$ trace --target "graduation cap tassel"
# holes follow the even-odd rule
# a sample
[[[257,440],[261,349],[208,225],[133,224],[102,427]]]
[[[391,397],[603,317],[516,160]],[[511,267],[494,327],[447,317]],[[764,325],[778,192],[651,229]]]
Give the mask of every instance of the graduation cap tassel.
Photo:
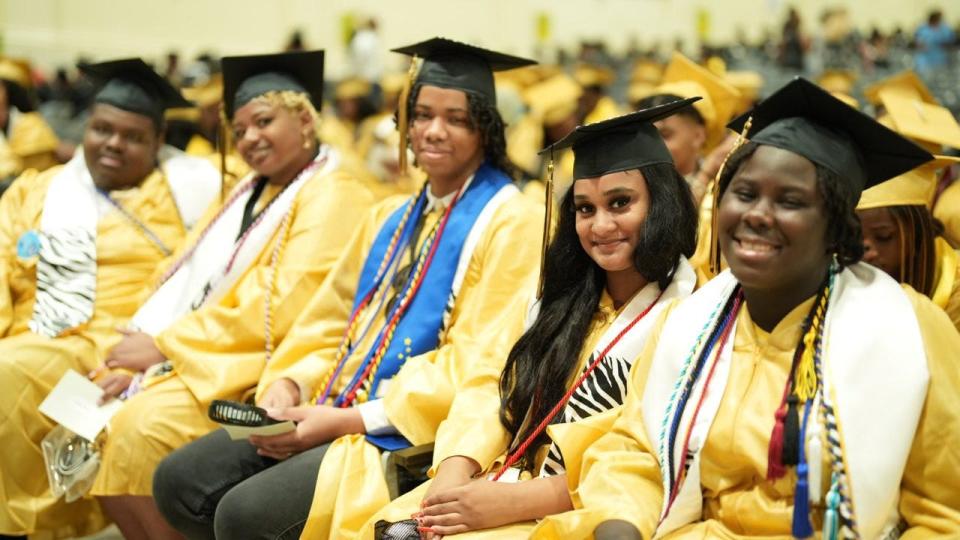
[[[552,149],[547,168],[548,173],[547,176],[545,192],[545,209],[540,262],[540,270],[537,291],[537,299],[542,298],[544,285],[544,272],[547,252],[551,238],[552,212],[553,208],[554,170],[554,157]]]
[[[746,121],[733,146],[721,164],[716,175],[713,180],[711,192],[712,198],[711,226],[710,233],[711,237],[710,246],[710,255],[709,262],[710,270],[713,275],[719,274],[721,270],[721,254],[719,248],[719,243],[717,230],[718,226],[718,212],[720,193],[720,179],[725,171],[728,160],[747,140],[748,135],[752,125],[753,118],[749,117]]]
[[[219,114],[220,118],[220,122],[217,131],[217,146],[219,157],[220,173],[221,177],[220,196],[221,203],[225,202],[226,196],[227,177],[228,173],[226,164],[226,160],[228,143],[228,127],[229,123],[223,108],[221,106]]]
[[[407,173],[407,154],[409,122],[409,98],[418,70],[418,57],[414,55],[411,60],[407,78],[403,86],[399,97],[397,121],[400,138],[399,147],[399,154],[398,158],[400,174],[403,175]]]

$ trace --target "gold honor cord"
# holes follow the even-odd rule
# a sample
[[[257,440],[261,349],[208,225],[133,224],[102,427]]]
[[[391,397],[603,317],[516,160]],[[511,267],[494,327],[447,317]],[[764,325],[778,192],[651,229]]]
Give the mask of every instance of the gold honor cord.
[[[710,252],[709,265],[712,275],[715,276],[721,272],[721,253],[719,248],[718,225],[718,213],[720,192],[720,180],[726,168],[727,163],[730,158],[741,146],[747,142],[750,129],[752,126],[752,117],[749,117],[744,125],[733,146],[721,164],[713,180],[711,192],[713,198],[712,203],[710,239]]]
[[[415,80],[419,70],[419,65],[418,58],[415,54],[411,60],[407,78],[404,83],[399,97],[397,121],[399,134],[399,153],[398,157],[399,169],[401,175],[407,174],[407,154],[409,122],[409,97]]]
[[[551,149],[550,156],[547,167],[547,175],[545,191],[545,208],[540,263],[540,270],[537,291],[537,300],[542,299],[544,284],[544,274],[547,252],[551,238],[551,231],[553,207],[554,171],[554,167],[553,150]]]

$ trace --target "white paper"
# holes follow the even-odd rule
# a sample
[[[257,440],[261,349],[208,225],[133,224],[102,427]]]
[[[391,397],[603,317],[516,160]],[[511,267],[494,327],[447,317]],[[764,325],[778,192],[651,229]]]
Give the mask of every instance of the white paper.
[[[269,436],[278,435],[292,431],[296,428],[295,424],[291,421],[287,420],[282,422],[265,426],[260,426],[250,427],[220,424],[227,432],[232,440],[238,440],[247,439],[250,435]]]
[[[69,369],[40,405],[39,411],[54,421],[87,440],[92,442],[122,405],[122,401],[113,399],[101,406],[98,401],[104,392],[99,386],[82,375]]]

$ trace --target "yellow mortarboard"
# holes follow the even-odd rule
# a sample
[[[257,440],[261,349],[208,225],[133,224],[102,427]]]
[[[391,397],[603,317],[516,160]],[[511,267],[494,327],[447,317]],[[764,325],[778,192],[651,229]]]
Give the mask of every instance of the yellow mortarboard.
[[[655,84],[644,81],[638,81],[631,82],[628,88],[627,93],[628,100],[631,104],[635,104],[645,98],[654,94],[657,88]]]
[[[960,157],[937,155],[934,160],[924,164],[910,171],[879,184],[864,191],[856,209],[861,210],[893,206],[925,206],[930,209],[933,203],[938,181],[937,173],[940,169],[960,162]]]
[[[512,84],[521,91],[559,72],[560,68],[553,66],[533,65],[507,71],[495,72],[494,77],[496,85],[507,84]]]
[[[29,63],[25,60],[6,57],[0,57],[0,79],[2,79],[16,83],[26,89],[32,88],[31,69]]]
[[[850,95],[857,77],[853,72],[847,70],[826,70],[817,80],[817,84],[829,92],[836,94]]]
[[[874,106],[882,104],[881,94],[894,94],[923,101],[929,103],[940,104],[927,87],[912,70],[906,70],[869,86],[863,91],[868,102]]]
[[[887,112],[893,125],[893,129],[936,152],[941,151],[942,145],[960,149],[960,125],[949,110],[939,105],[900,95],[884,92],[881,101]]]
[[[218,73],[211,76],[205,83],[190,87],[183,88],[182,92],[185,98],[202,108],[218,103],[222,100],[223,90],[223,81],[222,74]]]
[[[365,97],[371,94],[372,88],[371,84],[366,80],[358,78],[347,78],[338,83],[335,90],[335,99],[351,99]]]
[[[685,99],[698,96],[704,98],[692,104],[704,120],[708,133],[706,150],[713,148],[725,137],[727,123],[733,118],[741,98],[740,92],[726,81],[678,52],[674,53],[664,75],[663,82],[655,91],[659,94],[673,94]]]
[[[648,59],[640,59],[635,64],[631,73],[631,82],[642,82],[655,85],[660,83],[663,77],[664,69],[663,65],[656,61]]]
[[[0,80],[6,84],[8,92],[8,99],[10,103],[23,113],[34,110],[34,102],[32,94],[33,85],[31,75],[31,68],[28,61],[6,57],[0,57]]]
[[[860,110],[860,104],[858,100],[852,96],[846,93],[834,91],[830,93],[835,97],[842,101],[849,106],[855,109]]]
[[[736,113],[741,113],[750,109],[759,98],[761,90],[765,82],[763,77],[758,72],[752,71],[727,71],[723,79],[740,92],[740,98]]]
[[[164,111],[164,117],[166,121],[180,121],[194,123],[199,122],[200,114],[198,109],[194,107],[179,107],[177,108],[171,108]]]
[[[381,88],[384,94],[387,95],[399,94],[401,91],[405,82],[408,77],[407,73],[399,72],[395,73],[390,73],[383,76],[380,82]]]
[[[573,78],[563,73],[559,73],[530,87],[524,92],[523,97],[530,109],[531,113],[539,118],[545,126],[551,126],[560,122],[576,112],[579,98],[582,93],[582,89]]]
[[[722,58],[718,56],[710,56],[705,63],[705,67],[711,72],[720,77],[725,77],[727,70],[726,62]]]
[[[606,67],[589,64],[579,64],[574,71],[574,78],[578,84],[585,88],[592,87],[606,87],[613,83],[615,79],[615,74],[613,70]]]

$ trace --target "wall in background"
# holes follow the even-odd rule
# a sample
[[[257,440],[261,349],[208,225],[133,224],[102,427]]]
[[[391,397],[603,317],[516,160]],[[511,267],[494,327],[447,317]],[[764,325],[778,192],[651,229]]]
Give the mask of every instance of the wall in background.
[[[573,48],[580,39],[605,39],[613,50],[623,49],[632,38],[644,44],[681,38],[690,52],[698,41],[698,26],[713,41],[731,40],[739,30],[756,40],[768,29],[777,34],[789,2],[782,0],[406,0],[402,2],[374,0],[135,0],[0,0],[0,45],[6,54],[26,57],[45,68],[72,64],[79,54],[95,59],[137,55],[159,60],[169,50],[178,50],[186,60],[205,50],[221,55],[273,51],[280,48],[293,28],[301,27],[309,47],[328,49],[328,76],[340,76],[344,64],[343,17],[351,13],[374,15],[380,23],[380,35],[385,49],[436,35],[459,39],[518,54],[532,55],[537,47],[537,16],[546,13],[550,22],[549,46]],[[929,9],[940,6],[952,26],[960,22],[960,3],[955,0],[853,0],[847,1],[805,0],[796,2],[808,33],[817,32],[819,14],[827,7],[843,5],[859,28],[878,26],[886,31],[898,25],[910,32],[925,19]]]

